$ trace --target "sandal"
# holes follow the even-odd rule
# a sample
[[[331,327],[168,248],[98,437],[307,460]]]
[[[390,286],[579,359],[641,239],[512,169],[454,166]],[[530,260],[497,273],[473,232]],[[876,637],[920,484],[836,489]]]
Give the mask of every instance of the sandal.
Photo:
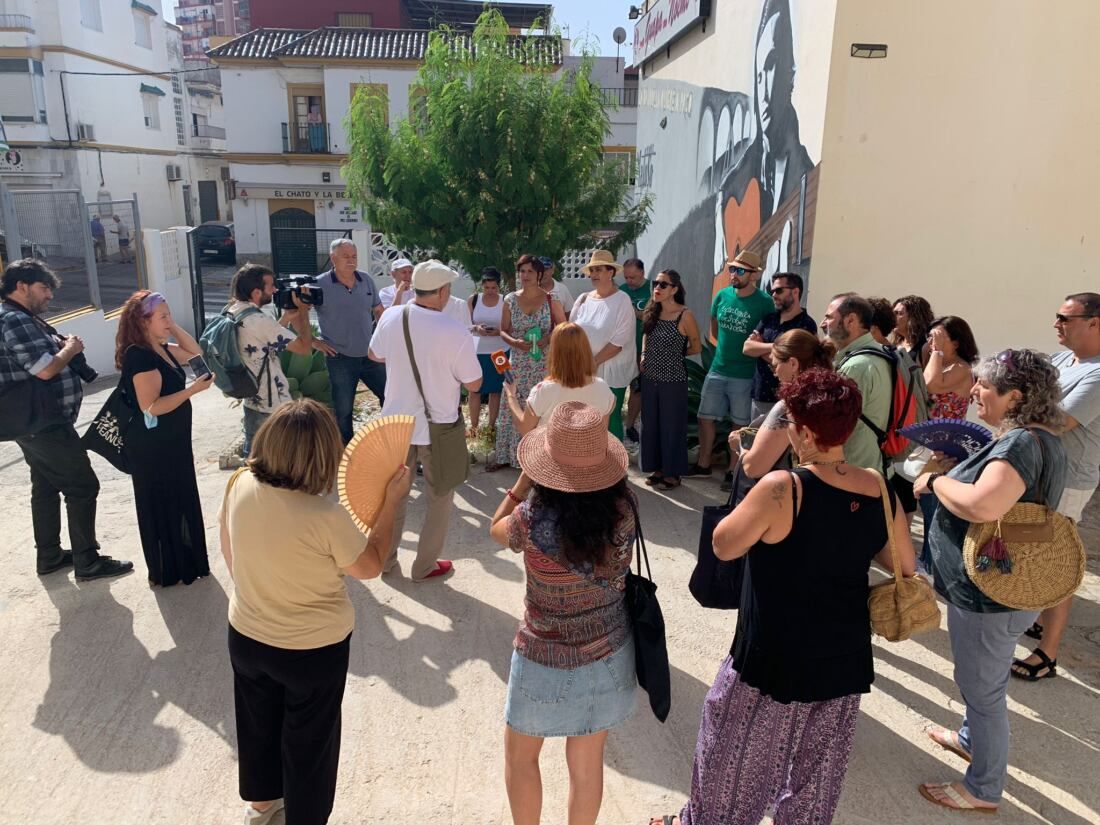
[[[999,809],[995,807],[977,806],[970,802],[955,788],[953,783],[924,783],[918,786],[918,790],[922,797],[936,805],[955,811],[970,812],[976,812],[988,814],[995,814]],[[933,791],[940,791],[945,798],[937,798]]]
[[[655,482],[654,486],[666,491],[674,489],[682,485],[681,479],[678,477],[664,477]]]
[[[1035,621],[1031,627],[1023,634],[1033,639],[1041,641],[1043,632],[1043,626]]]
[[[1041,648],[1036,647],[1031,654],[1039,657],[1040,663],[1033,664],[1021,659],[1014,659],[1010,671],[1013,677],[1030,682],[1035,682],[1045,678],[1051,678],[1057,675],[1057,660],[1052,660]],[[1024,669],[1026,673],[1022,672],[1016,668]],[[1045,673],[1039,674],[1045,669]]]
[[[931,740],[942,748],[953,753],[969,763],[973,760],[971,754],[964,749],[959,742],[957,732],[939,727],[930,727],[924,732]]]
[[[659,818],[654,817],[650,821],[649,825],[679,825],[679,815],[664,815]]]
[[[662,473],[656,472],[646,477],[645,484],[648,486],[653,486],[659,482],[660,482],[663,477]]]

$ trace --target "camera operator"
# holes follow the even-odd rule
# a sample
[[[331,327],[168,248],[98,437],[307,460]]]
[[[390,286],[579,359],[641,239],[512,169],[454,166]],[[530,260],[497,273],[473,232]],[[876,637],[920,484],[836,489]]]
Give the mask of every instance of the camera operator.
[[[257,395],[242,402],[244,438],[242,458],[250,457],[252,441],[259,428],[275,409],[292,399],[279,357],[283,349],[300,354],[309,354],[314,345],[309,319],[309,307],[303,307],[297,296],[292,296],[296,309],[284,311],[279,322],[263,311],[243,313],[251,307],[259,309],[271,303],[276,290],[274,276],[271,270],[258,264],[245,264],[234,275],[231,286],[233,301],[229,308],[230,314],[242,319],[237,333],[238,346],[243,362],[258,379],[259,386]],[[266,358],[267,370],[262,370]]]
[[[44,419],[32,422],[33,432],[14,439],[22,451],[31,473],[31,507],[39,576],[74,566],[77,580],[88,580],[121,575],[133,569],[133,563],[99,555],[95,529],[96,507],[99,483],[74,426],[83,396],[82,379],[90,381],[97,377],[82,354],[84,344],[77,336],[61,336],[38,315],[46,310],[61,281],[40,261],[25,259],[8,264],[0,281],[0,387],[6,404],[17,403],[21,390],[28,390],[26,402],[38,394]],[[61,512],[60,495],[65,495],[71,553],[61,548]],[[42,385],[15,386],[25,381],[42,381]]]
[[[340,238],[330,243],[330,257],[334,267],[318,276],[317,288],[324,292],[323,303],[316,307],[322,340],[316,346],[326,354],[334,411],[343,441],[347,443],[353,435],[352,412],[356,392],[360,379],[377,396],[380,405],[384,403],[386,376],[385,366],[370,359],[368,355],[375,322],[384,309],[373,281],[368,274],[357,270],[357,248],[350,239]]]

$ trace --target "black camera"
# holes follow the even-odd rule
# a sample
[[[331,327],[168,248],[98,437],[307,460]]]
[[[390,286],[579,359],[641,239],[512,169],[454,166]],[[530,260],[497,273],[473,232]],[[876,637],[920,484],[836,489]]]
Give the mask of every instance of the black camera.
[[[273,302],[278,309],[285,311],[295,310],[296,307],[292,296],[296,295],[302,304],[308,306],[320,306],[323,302],[323,292],[315,286],[319,282],[315,276],[305,275],[294,275],[275,279],[276,291],[273,297]]]
[[[80,352],[73,356],[69,362],[69,366],[80,378],[84,383],[93,383],[98,377],[98,372],[88,364],[87,359],[84,353]]]

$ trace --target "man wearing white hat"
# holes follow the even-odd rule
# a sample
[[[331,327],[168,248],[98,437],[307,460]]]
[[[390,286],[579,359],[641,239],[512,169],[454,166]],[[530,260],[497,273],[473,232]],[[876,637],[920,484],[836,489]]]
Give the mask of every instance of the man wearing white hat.
[[[414,267],[410,260],[402,257],[394,260],[391,265],[391,275],[395,284],[381,288],[379,292],[379,298],[384,308],[388,308],[394,305],[402,305],[412,299],[413,293],[411,285],[412,272]]]
[[[442,262],[434,259],[420,263],[412,270],[411,287],[416,296],[410,304],[392,306],[382,314],[371,342],[370,358],[386,365],[387,380],[382,415],[414,415],[416,421],[406,464],[411,467],[418,461],[423,465],[426,508],[411,576],[414,581],[423,581],[445,575],[453,569],[452,561],[441,559],[452,510],[454,488],[440,478],[440,468],[433,464],[429,421],[436,426],[458,422],[461,387],[475,393],[481,388],[482,372],[468,327],[443,313],[451,297],[451,284],[460,276]],[[397,562],[397,549],[403,530],[406,511],[404,499],[395,512],[394,540],[383,572],[390,571]],[[469,469],[465,456],[461,476]]]

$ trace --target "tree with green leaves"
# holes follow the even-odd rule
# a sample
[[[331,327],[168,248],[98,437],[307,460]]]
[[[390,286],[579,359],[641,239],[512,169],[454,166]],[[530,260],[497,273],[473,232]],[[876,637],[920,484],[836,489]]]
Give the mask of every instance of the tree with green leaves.
[[[493,265],[508,273],[517,255],[527,252],[559,258],[565,250],[601,246],[614,252],[637,237],[649,225],[650,198],[623,210],[630,180],[621,166],[603,163],[602,149],[610,124],[600,88],[590,81],[591,55],[569,76],[560,75],[560,37],[511,35],[499,10],[483,12],[472,34],[443,28],[432,31],[407,118],[391,129],[387,123],[385,98],[368,85],[358,90],[346,120],[350,152],[344,170],[350,197],[363,208],[370,224],[399,248],[429,250],[437,257],[458,262],[476,278],[482,267]],[[619,228],[614,237],[598,239],[593,233],[615,223]]]

